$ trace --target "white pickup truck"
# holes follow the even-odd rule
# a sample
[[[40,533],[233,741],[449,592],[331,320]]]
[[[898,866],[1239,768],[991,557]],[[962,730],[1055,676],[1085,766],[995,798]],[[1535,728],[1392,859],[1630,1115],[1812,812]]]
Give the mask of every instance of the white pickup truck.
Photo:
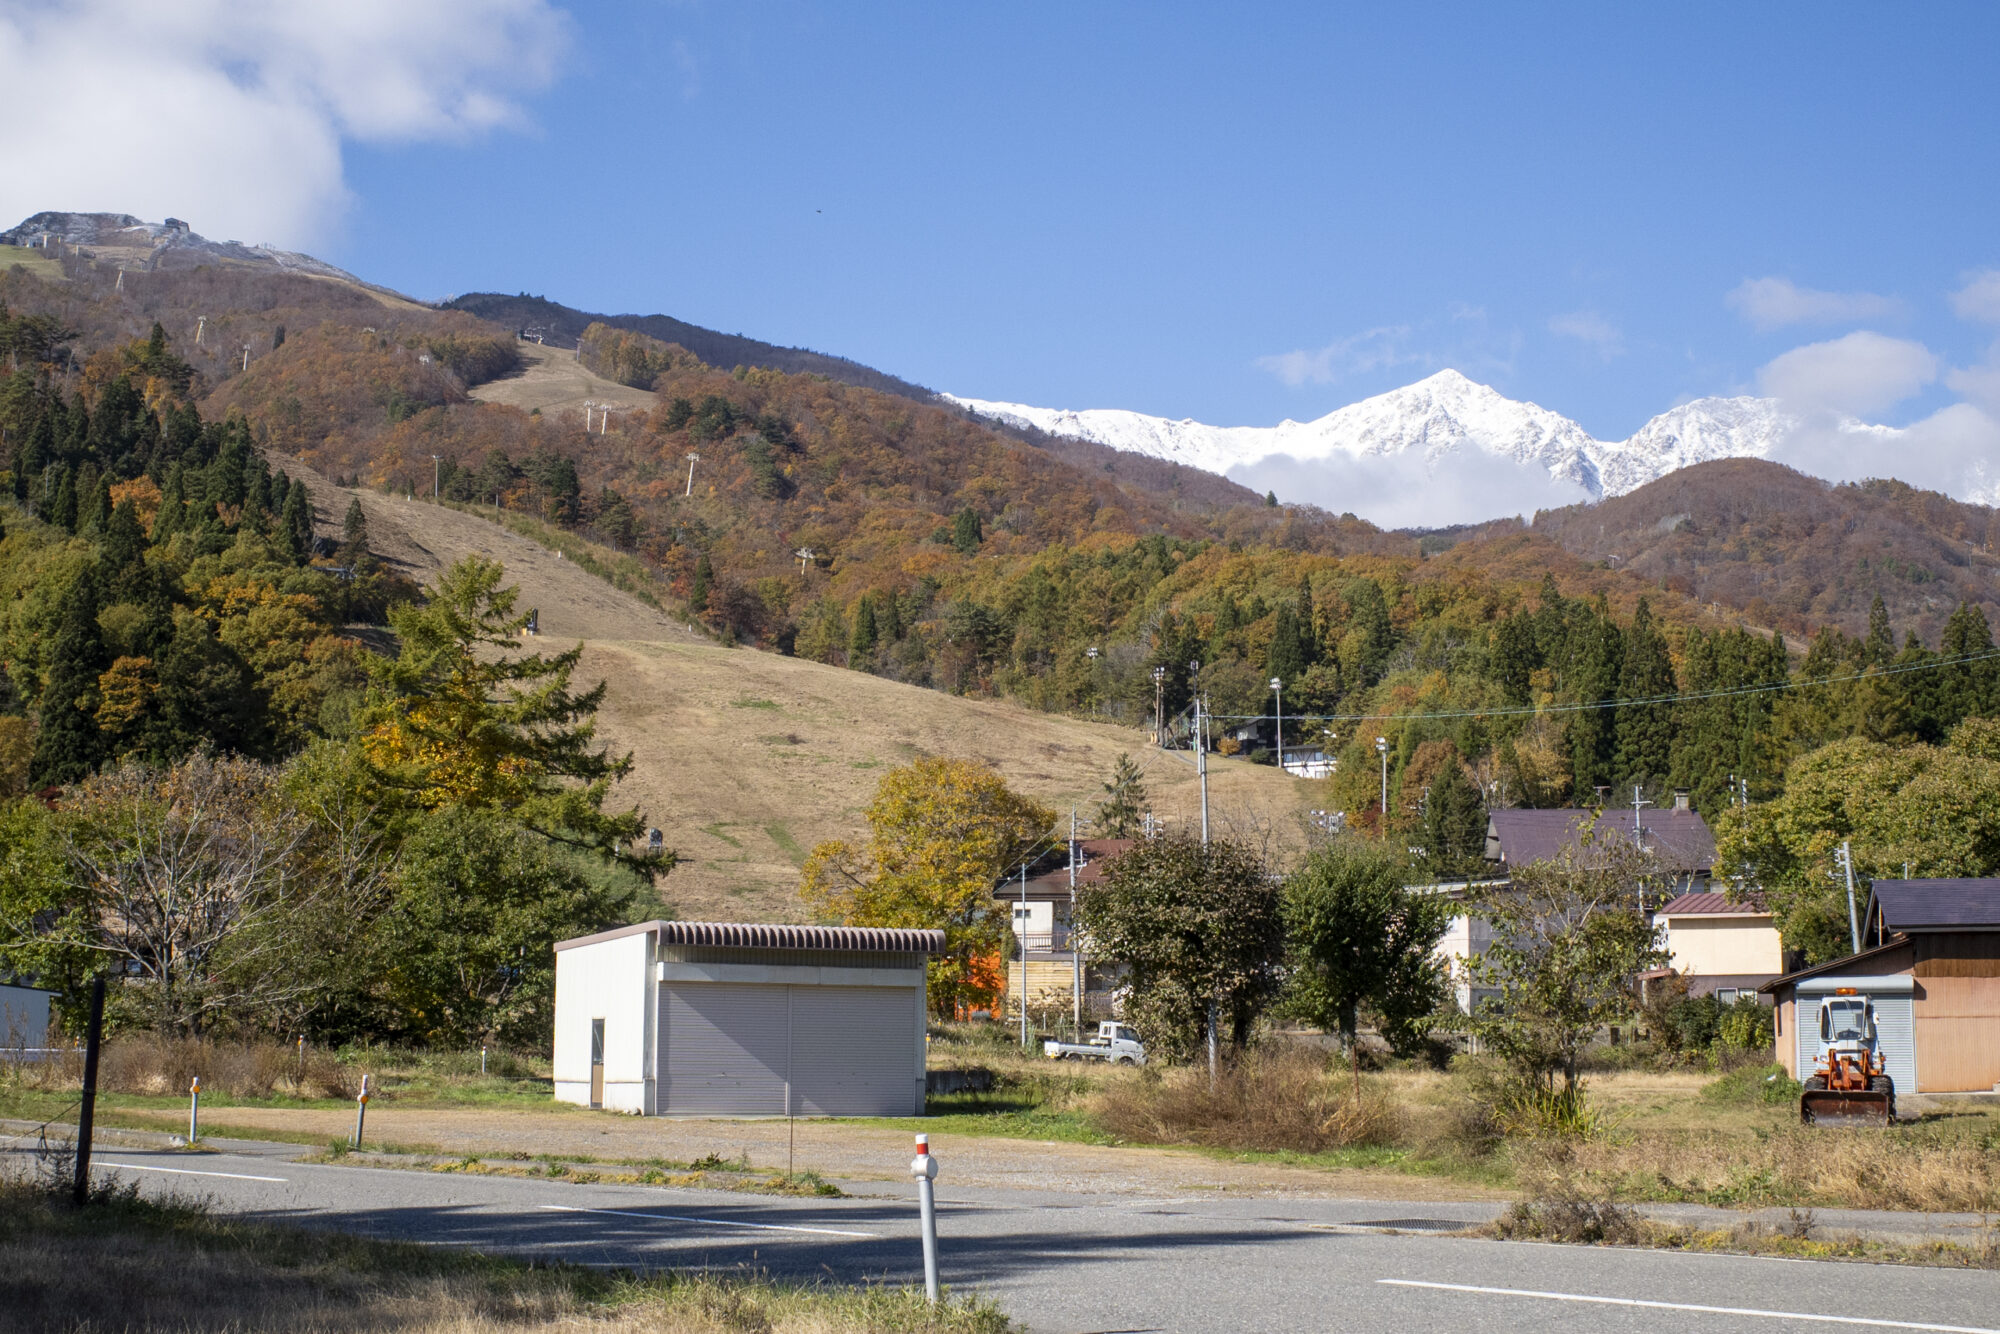
[[[1146,1051],[1135,1030],[1127,1025],[1111,1021],[1099,1023],[1097,1034],[1082,1044],[1063,1043],[1052,1039],[1044,1041],[1043,1050],[1046,1058],[1062,1060],[1105,1060],[1114,1064],[1141,1066],[1146,1064]]]

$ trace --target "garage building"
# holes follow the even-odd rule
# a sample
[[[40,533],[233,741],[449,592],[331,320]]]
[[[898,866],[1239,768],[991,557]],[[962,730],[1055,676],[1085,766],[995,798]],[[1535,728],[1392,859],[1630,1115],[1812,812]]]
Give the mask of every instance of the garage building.
[[[556,962],[554,1082],[557,1100],[639,1114],[844,1115],[921,1115],[925,1107],[926,960],[944,949],[941,931],[652,921],[558,943]]]
[[[1814,1020],[1821,999],[1846,987],[1875,1001],[1883,1054],[1899,1094],[2000,1091],[2000,879],[1876,880],[1862,924],[1863,951],[1778,978],[1760,988],[1776,1001],[1777,1057],[1793,1077],[1810,1068],[1817,1047]]]

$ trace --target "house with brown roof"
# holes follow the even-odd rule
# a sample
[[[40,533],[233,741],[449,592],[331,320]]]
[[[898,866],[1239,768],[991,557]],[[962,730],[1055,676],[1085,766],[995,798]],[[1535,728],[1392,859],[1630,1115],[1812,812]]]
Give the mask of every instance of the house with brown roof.
[[[1862,922],[1862,949],[1854,954],[1776,978],[1759,989],[1776,1002],[1777,1057],[1794,1077],[1813,1060],[1812,1024],[1800,1022],[1816,1013],[1820,995],[1843,988],[1871,997],[1899,1093],[2000,1092],[2000,878],[1876,880]]]
[[[1133,839],[1080,839],[1058,848],[1027,868],[1025,880],[1020,873],[996,883],[992,898],[1009,905],[1013,929],[1012,947],[1005,962],[1006,990],[1005,1011],[1018,1016],[1024,996],[1031,1007],[1075,1010],[1078,983],[1081,978],[1085,1008],[1093,1012],[1108,1005],[1108,967],[1093,968],[1076,950],[1070,927],[1076,891],[1099,880],[1111,861],[1134,845]]]
[[[1741,995],[1756,995],[1757,989],[1786,971],[1784,949],[1771,912],[1760,896],[1750,895],[1734,900],[1723,892],[1707,891],[1679,895],[1655,911],[1655,921],[1664,931],[1670,969],[1687,981],[1689,995],[1715,994],[1723,1004],[1731,1004]]]

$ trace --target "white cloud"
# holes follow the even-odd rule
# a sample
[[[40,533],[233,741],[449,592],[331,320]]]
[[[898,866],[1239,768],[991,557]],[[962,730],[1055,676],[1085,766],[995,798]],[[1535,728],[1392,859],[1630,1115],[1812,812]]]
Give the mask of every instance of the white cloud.
[[[330,235],[347,200],[342,171],[342,142],[452,141],[522,121],[515,97],[551,80],[566,44],[568,21],[544,0],[179,0],[54,0],[50,3],[10,5],[0,16],[0,80],[9,110],[8,162],[0,177],[0,223],[7,225],[41,209],[130,212],[152,220],[175,214],[210,237],[302,247]]]
[[[2000,506],[2000,419],[1974,404],[1958,402],[1904,429],[1865,426],[1821,413],[1809,419],[1771,451],[1771,459],[1812,475],[1839,482],[1892,477],[1920,488],[1935,490],[1976,503]]]
[[[1278,454],[1229,469],[1226,476],[1259,492],[1270,491],[1289,503],[1311,503],[1335,513],[1350,512],[1384,527],[1432,527],[1480,521],[1578,503],[1590,498],[1581,487],[1559,480],[1539,466],[1521,464],[1474,448],[1457,450],[1441,457],[1433,469],[1420,451],[1359,457],[1343,453],[1313,460]]]
[[[1411,351],[1404,345],[1410,333],[1409,326],[1385,326],[1364,331],[1317,349],[1297,350],[1256,359],[1256,365],[1290,386],[1333,383],[1354,374],[1426,362],[1425,355]]]
[[[1962,318],[2000,324],[2000,270],[1988,269],[1967,274],[1963,286],[1951,295],[1952,307]]]
[[[1875,414],[1906,398],[1937,379],[1937,359],[1924,345],[1863,330],[1826,342],[1810,344],[1780,355],[1758,372],[1759,390],[1799,411],[1823,410],[1852,415]]]
[[[1945,377],[1946,384],[1955,392],[1979,405],[1996,416],[2000,416],[2000,343],[1995,343],[1988,350],[1985,360],[1974,366],[1952,369]]]
[[[1757,329],[1768,330],[1792,324],[1859,321],[1903,314],[1904,305],[1898,299],[1864,292],[1833,292],[1800,287],[1784,277],[1746,279],[1724,297],[1726,302]]]
[[[1608,361],[1622,354],[1624,350],[1623,336],[1620,330],[1595,311],[1581,310],[1552,317],[1548,322],[1549,331],[1561,336],[1575,339],[1591,347],[1604,359]]]

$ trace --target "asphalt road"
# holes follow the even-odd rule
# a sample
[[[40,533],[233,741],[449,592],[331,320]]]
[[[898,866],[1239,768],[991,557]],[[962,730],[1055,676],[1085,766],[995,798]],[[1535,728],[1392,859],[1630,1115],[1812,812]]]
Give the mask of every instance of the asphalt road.
[[[1328,1200],[1152,1199],[951,1188],[948,1146],[940,1146],[941,1269],[949,1287],[987,1293],[1035,1331],[1203,1331],[1670,1330],[1699,1334],[1824,1329],[2000,1332],[2000,1274],[1500,1242],[1424,1234],[1488,1216],[1490,1206]],[[237,1151],[201,1155],[103,1147],[96,1168],[140,1179],[147,1189],[205,1196],[226,1212],[389,1237],[617,1267],[753,1268],[780,1277],[921,1283],[914,1189],[865,1198],[812,1199],[294,1163],[295,1146],[237,1146]]]

